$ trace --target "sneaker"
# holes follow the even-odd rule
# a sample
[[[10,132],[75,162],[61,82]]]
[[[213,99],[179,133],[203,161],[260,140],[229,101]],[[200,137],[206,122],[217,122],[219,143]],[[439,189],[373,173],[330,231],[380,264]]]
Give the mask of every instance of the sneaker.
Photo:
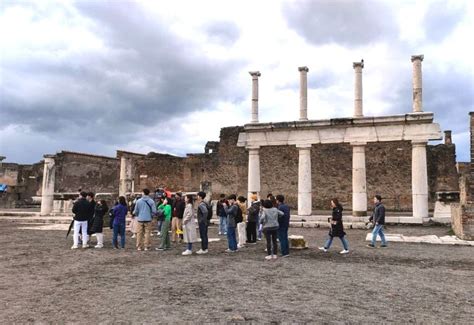
[[[277,259],[277,255],[272,255],[272,259]]]
[[[263,239],[261,238],[257,238],[258,241],[261,241]]]
[[[383,248],[387,248],[389,246],[385,245],[382,245],[379,247]]]
[[[153,237],[154,235],[153,231],[151,234],[150,232],[150,237]]]
[[[226,249],[227,250],[224,252],[230,253],[234,253],[238,251],[236,250]]]
[[[341,251],[340,250],[340,254],[348,254],[349,252],[349,250],[345,250],[345,249]]]
[[[189,255],[192,255],[192,251],[190,250],[186,250],[183,252],[182,253],[183,256]]]
[[[138,251],[142,251],[142,248],[138,247],[137,250]]]
[[[201,249],[195,253],[199,255],[206,254],[208,253],[208,250],[204,250]]]
[[[325,252],[329,251],[324,247],[319,247],[318,249],[324,252]]]
[[[99,245],[99,244],[95,246],[93,247],[95,248],[103,248],[103,245]]]
[[[78,249],[78,246],[74,245],[70,248],[73,249],[71,250]]]
[[[221,233],[219,230],[218,235],[222,235],[222,231]]]
[[[280,256],[283,258],[285,258],[291,256],[288,254],[285,255]]]
[[[90,247],[87,243],[86,245],[82,245],[82,248],[85,249]]]
[[[371,248],[375,248],[375,246],[371,244],[367,244],[366,247]]]
[[[227,232],[224,232],[224,235],[227,235]]]
[[[155,250],[160,251],[164,251],[165,249],[166,248],[157,247],[159,248],[155,248]]]
[[[132,238],[136,238],[136,235],[134,234],[130,237]]]
[[[238,249],[246,247],[244,246],[246,245],[242,245],[238,244],[237,248],[238,246]]]
[[[144,251],[149,251],[151,249],[149,248],[145,248]]]
[[[268,255],[266,256],[265,257],[266,260],[271,260],[272,259],[272,255]]]

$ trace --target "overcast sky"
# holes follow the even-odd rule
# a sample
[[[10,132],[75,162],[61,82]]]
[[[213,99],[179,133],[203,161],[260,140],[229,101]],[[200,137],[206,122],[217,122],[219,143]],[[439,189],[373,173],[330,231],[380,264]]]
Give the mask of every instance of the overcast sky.
[[[274,1],[21,1],[1,0],[0,5],[0,154],[10,162],[31,163],[41,160],[44,154],[66,150],[113,156],[117,149],[143,153],[154,151],[179,155],[202,152],[206,142],[219,140],[220,127],[246,124],[250,121],[251,93],[251,78],[247,71],[261,71],[259,110],[261,122],[297,120],[299,116],[299,66],[308,66],[308,118],[315,119],[353,116],[354,72],[351,62],[363,60],[364,116],[408,113],[412,111],[411,54],[423,54],[423,110],[433,112],[442,130],[452,130],[458,161],[469,161],[469,112],[474,110],[473,44],[474,26],[474,1]]]

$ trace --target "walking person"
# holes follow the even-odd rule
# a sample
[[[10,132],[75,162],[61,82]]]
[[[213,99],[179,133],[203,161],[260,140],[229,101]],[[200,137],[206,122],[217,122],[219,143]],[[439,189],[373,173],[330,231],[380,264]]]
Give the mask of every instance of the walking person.
[[[239,207],[242,214],[242,218],[241,218],[237,224],[238,238],[238,248],[242,248],[245,247],[245,244],[247,240],[246,231],[246,222],[245,222],[247,218],[247,210],[246,203],[245,205],[246,200],[243,196],[239,196],[237,199],[237,203]],[[246,216],[244,220],[243,216]]]
[[[108,211],[109,209],[105,200],[101,200],[99,201],[98,201],[95,207],[95,211],[90,232],[92,234],[97,238],[97,244],[94,248],[103,248],[103,228],[104,216]]]
[[[219,230],[218,234],[221,235],[227,235],[227,216],[224,209],[223,204],[226,203],[225,194],[220,194],[220,197],[216,207],[216,213],[219,218]]]
[[[369,220],[375,225],[372,232],[372,238],[371,243],[366,246],[374,249],[375,247],[377,235],[379,235],[381,240],[381,248],[387,247],[387,242],[384,233],[383,229],[385,222],[385,208],[382,202],[382,197],[379,195],[374,195],[374,201],[375,207],[373,212]]]
[[[87,192],[80,192],[80,198],[76,200],[73,206],[72,211],[74,215],[74,220],[73,245],[70,249],[77,249],[79,244],[79,233],[81,230],[82,234],[82,248],[88,248],[88,221],[90,213],[90,203],[86,200]]]
[[[261,209],[260,202],[257,198],[257,194],[253,193],[250,198],[251,200],[251,204],[247,211],[247,225],[246,229],[247,237],[247,244],[256,244],[257,238],[257,224],[259,220],[260,210]]]
[[[129,225],[129,229],[132,234],[131,238],[136,238],[137,228],[137,219],[136,219],[134,214],[133,213],[136,203],[136,202],[139,198],[135,197],[130,201],[129,202],[130,207],[129,208],[130,221]]]
[[[240,209],[236,203],[236,195],[233,194],[228,196],[228,202],[223,204],[223,206],[227,216],[227,230],[228,248],[225,252],[233,253],[237,251],[236,228],[237,222],[236,224],[236,219]]]
[[[147,188],[143,190],[143,195],[136,203],[133,213],[136,216],[138,224],[137,229],[137,239],[136,246],[138,251],[144,250],[146,251],[150,249],[150,236],[152,228],[152,219],[156,212],[156,207],[153,200],[148,196],[150,192]]]
[[[192,255],[192,244],[197,241],[196,228],[196,222],[195,215],[193,207],[193,196],[189,194],[185,196],[185,209],[183,213],[183,238],[185,243],[187,243],[187,248],[181,255]]]
[[[201,239],[201,249],[195,253],[200,254],[208,254],[208,223],[209,225],[208,217],[208,213],[210,213],[208,210],[209,206],[204,202],[204,198],[206,197],[206,193],[201,191],[197,193],[197,201],[198,205],[197,212],[197,217],[200,237]]]
[[[289,206],[284,203],[284,199],[285,199],[283,195],[280,194],[276,196],[277,205],[277,209],[284,213],[278,220],[279,222],[278,234],[278,238],[280,243],[280,248],[282,257],[289,257],[289,246],[288,233],[290,218],[290,210]]]
[[[125,249],[125,242],[126,216],[128,212],[128,209],[125,197],[120,196],[118,205],[114,206],[113,211],[114,218],[113,223],[113,235],[112,244],[114,249],[118,249],[118,234],[121,238],[120,244],[120,248]]]
[[[337,198],[333,198],[331,201],[332,212],[332,216],[330,220],[331,226],[329,232],[329,237],[324,246],[318,248],[323,251],[327,252],[331,245],[334,237],[339,237],[342,243],[343,249],[339,254],[345,254],[349,253],[349,245],[347,240],[345,237],[346,233],[344,231],[342,216],[343,207],[339,202]]]
[[[174,213],[172,221],[172,229],[171,227],[172,233],[171,240],[174,244],[176,241],[178,237],[181,242],[182,236],[177,233],[182,231],[182,229],[183,217],[186,204],[185,205],[185,201],[182,197],[182,195],[180,192],[176,193],[176,199],[174,209]]]
[[[171,206],[169,203],[169,198],[165,197],[164,197],[160,206],[158,206],[158,210],[162,210],[163,212],[163,219],[161,231],[161,242],[160,246],[155,249],[161,251],[165,250],[170,249],[170,237],[169,232],[170,228],[171,216],[172,211]]]
[[[267,243],[267,255],[265,258],[266,260],[275,259],[277,258],[277,234],[279,226],[278,220],[279,216],[283,216],[285,214],[273,206],[272,200],[266,199],[263,204],[263,214],[260,221],[263,227],[263,231],[265,235]]]

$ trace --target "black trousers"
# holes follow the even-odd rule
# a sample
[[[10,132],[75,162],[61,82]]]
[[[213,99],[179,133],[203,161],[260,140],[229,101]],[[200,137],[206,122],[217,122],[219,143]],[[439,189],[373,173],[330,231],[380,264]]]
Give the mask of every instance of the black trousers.
[[[278,249],[277,240],[277,235],[278,229],[273,229],[275,230],[264,230],[265,236],[266,236],[267,246],[267,255],[277,255],[277,247]]]
[[[247,241],[249,243],[255,243],[257,239],[257,226],[256,222],[248,222],[246,227]]]

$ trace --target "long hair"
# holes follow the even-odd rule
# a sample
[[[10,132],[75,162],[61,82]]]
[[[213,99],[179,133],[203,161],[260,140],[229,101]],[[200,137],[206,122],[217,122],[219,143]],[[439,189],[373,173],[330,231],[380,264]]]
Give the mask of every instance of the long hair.
[[[126,206],[127,204],[126,205],[126,200],[124,196],[120,196],[119,199],[119,204],[124,205]]]
[[[191,194],[187,194],[186,197],[188,200],[188,204],[193,204],[193,200],[194,202],[193,197]]]

